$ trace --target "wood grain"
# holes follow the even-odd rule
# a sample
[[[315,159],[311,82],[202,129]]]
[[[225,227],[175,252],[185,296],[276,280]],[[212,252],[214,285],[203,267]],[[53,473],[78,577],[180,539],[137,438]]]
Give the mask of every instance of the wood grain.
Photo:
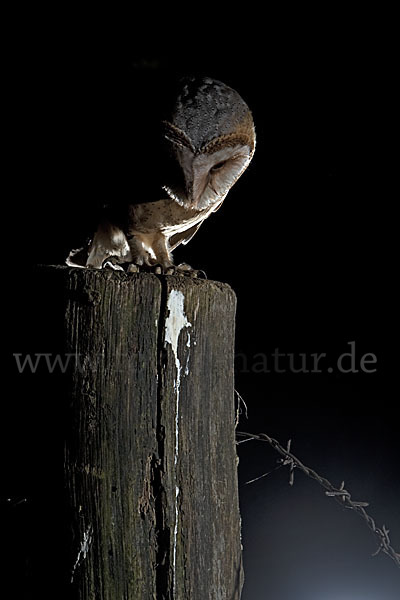
[[[178,276],[161,276],[43,266],[40,279],[57,292],[49,320],[58,312],[63,312],[65,350],[75,356],[73,368],[64,373],[65,420],[64,447],[65,515],[68,547],[65,580],[68,597],[83,600],[146,600],[152,599],[239,600],[242,584],[240,525],[237,482],[237,462],[234,434],[234,329],[236,300],[233,291],[226,284]]]

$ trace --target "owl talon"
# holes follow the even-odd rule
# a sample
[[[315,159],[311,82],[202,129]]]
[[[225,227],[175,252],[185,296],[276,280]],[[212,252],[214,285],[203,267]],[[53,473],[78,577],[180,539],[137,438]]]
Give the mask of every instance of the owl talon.
[[[207,279],[207,277],[206,273],[202,270],[193,269],[191,266],[186,263],[182,263],[176,267],[175,268],[175,274],[186,276],[186,277],[199,278]]]
[[[208,279],[206,274],[205,271],[201,270],[197,270],[193,276],[201,279]]]
[[[135,273],[139,272],[139,266],[135,264],[132,263],[128,265],[127,269],[127,273]]]
[[[110,257],[103,262],[102,268],[105,269],[110,269],[118,271],[124,271],[123,267],[119,265],[117,259],[114,257]]]
[[[125,270],[129,273],[136,273],[140,272],[151,273],[158,275],[163,274],[167,274],[172,269],[169,267],[164,267],[160,264],[150,265],[145,264],[139,265],[135,263],[130,263]],[[174,269],[174,267],[171,268]]]

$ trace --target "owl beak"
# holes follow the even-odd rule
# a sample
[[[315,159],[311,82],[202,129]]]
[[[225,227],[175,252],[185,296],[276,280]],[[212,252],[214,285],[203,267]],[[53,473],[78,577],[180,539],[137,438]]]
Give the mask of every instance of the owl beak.
[[[191,150],[184,148],[180,148],[176,155],[176,160],[168,162],[168,175],[165,180],[172,182],[162,187],[169,195],[173,199],[186,208],[192,209],[196,210],[199,206],[200,201],[208,183],[208,168],[199,163]]]
[[[189,206],[194,209],[198,208],[199,203],[200,199],[203,194],[208,183],[208,170],[207,172],[201,169],[197,169],[194,165],[190,170],[185,172],[185,189],[187,201]]]
[[[194,190],[194,181],[192,177],[185,177],[185,192],[186,200],[188,204],[191,208],[194,208],[196,204],[196,198]]]

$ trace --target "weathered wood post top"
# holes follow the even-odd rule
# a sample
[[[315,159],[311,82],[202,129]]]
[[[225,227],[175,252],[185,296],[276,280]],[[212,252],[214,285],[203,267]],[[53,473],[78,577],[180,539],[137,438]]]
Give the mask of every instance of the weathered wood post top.
[[[70,564],[66,570],[72,598],[112,600],[170,599],[179,600],[239,600],[242,586],[241,548],[235,437],[234,380],[234,337],[236,298],[227,284],[181,276],[164,276],[62,267],[41,267],[41,275],[47,289],[63,289],[63,300],[52,299],[64,313],[66,351],[74,358],[74,367],[64,375],[69,378],[68,423],[65,445],[65,486],[71,536]]]

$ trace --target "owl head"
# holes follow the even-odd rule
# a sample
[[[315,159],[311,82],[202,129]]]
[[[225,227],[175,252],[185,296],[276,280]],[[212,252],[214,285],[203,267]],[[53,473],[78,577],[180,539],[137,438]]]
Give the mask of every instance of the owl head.
[[[196,78],[192,77],[182,80],[171,115],[163,123],[162,135],[167,146],[170,160],[168,169],[165,173],[165,181],[163,188],[171,198],[185,208],[196,210],[204,210],[221,203],[232,186],[249,165],[255,149],[255,131],[251,113],[247,105],[236,91],[219,81],[208,78]]]

